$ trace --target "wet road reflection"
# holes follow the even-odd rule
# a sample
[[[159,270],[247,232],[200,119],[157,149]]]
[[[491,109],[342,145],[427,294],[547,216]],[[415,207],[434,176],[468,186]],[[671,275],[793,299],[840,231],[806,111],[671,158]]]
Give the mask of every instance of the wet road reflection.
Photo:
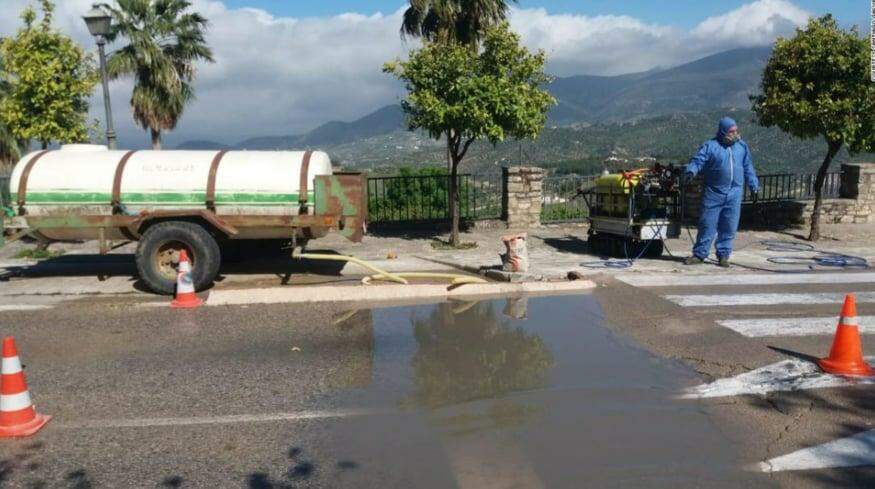
[[[547,383],[549,373],[554,361],[552,354],[545,343],[538,335],[513,326],[510,321],[502,319],[493,301],[472,304],[461,310],[451,303],[435,305],[427,318],[413,318],[412,323],[417,349],[410,362],[415,376],[415,388],[411,401],[426,407],[438,407],[478,399],[499,397],[511,392],[542,387]]]
[[[589,295],[429,305],[374,311],[374,379],[366,388],[348,390],[334,398],[343,404],[399,407],[402,414],[371,419],[366,422],[344,421],[333,428],[333,439],[345,458],[363,461],[360,467],[390,463],[397,470],[380,483],[397,484],[418,472],[416,487],[690,487],[759,487],[765,482],[741,471],[734,448],[696,405],[675,400],[677,391],[699,379],[681,364],[658,358],[604,328],[598,304]]]

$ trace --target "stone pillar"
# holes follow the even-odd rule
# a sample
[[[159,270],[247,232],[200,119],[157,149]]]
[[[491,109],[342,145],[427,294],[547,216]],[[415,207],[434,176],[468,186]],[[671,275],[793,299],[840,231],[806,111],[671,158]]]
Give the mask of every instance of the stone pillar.
[[[515,229],[525,229],[539,227],[542,202],[542,187],[545,170],[537,167],[504,167],[502,171],[503,181],[503,209],[502,218],[506,223],[508,228]]]
[[[875,163],[847,163],[842,165],[840,196],[845,199],[852,199],[856,201],[853,211],[853,223],[864,223],[875,222],[873,215],[875,208]]]

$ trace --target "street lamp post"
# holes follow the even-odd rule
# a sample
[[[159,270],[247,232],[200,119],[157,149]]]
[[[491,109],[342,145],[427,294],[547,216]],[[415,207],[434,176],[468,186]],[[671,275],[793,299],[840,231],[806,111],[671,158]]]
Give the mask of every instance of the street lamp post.
[[[83,18],[91,35],[95,37],[99,50],[99,60],[103,91],[106,116],[106,136],[109,149],[117,149],[116,135],[114,130],[107,74],[105,49],[106,41],[106,36],[110,34],[111,24],[111,17],[103,9],[94,6]]]

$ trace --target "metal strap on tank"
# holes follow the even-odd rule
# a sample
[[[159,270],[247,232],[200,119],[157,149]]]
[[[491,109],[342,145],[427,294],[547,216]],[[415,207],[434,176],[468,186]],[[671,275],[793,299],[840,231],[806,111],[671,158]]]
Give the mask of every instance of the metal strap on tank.
[[[309,180],[308,178],[310,162],[313,151],[306,151],[303,158],[300,176],[299,195],[299,202],[301,206],[300,213],[304,214],[307,213],[308,193],[308,186]]]
[[[132,150],[123,155],[116,167],[114,177],[111,198],[111,204],[113,209],[113,213],[117,213],[120,211],[121,203],[121,187],[123,174],[127,163],[136,151]]]
[[[23,170],[19,181],[17,197],[17,201],[19,208],[19,214],[24,216],[25,212],[24,208],[26,201],[26,196],[28,180],[32,170],[37,161],[51,150],[43,150],[32,157],[27,163]]]
[[[217,171],[220,163],[223,158],[228,152],[228,150],[222,150],[215,155],[211,163],[208,179],[205,199],[206,201],[206,207],[211,211],[215,212],[216,209],[215,204],[216,182],[217,176]]]

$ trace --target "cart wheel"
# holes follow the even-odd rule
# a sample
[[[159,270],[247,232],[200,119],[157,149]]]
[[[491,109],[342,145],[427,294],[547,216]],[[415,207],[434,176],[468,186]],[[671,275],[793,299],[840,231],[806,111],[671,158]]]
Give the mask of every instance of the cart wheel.
[[[650,242],[648,247],[645,252],[645,257],[654,259],[659,258],[663,255],[664,249],[664,242],[661,240],[654,240]],[[646,244],[646,242],[643,243]]]
[[[587,241],[590,253],[599,256],[604,256],[605,240],[600,236],[596,234],[590,234]]]
[[[611,247],[612,251],[612,256],[616,258],[626,258],[627,256],[630,258],[634,258],[635,255],[633,255],[634,247],[632,241],[626,238],[621,239],[611,239],[612,245]]]

